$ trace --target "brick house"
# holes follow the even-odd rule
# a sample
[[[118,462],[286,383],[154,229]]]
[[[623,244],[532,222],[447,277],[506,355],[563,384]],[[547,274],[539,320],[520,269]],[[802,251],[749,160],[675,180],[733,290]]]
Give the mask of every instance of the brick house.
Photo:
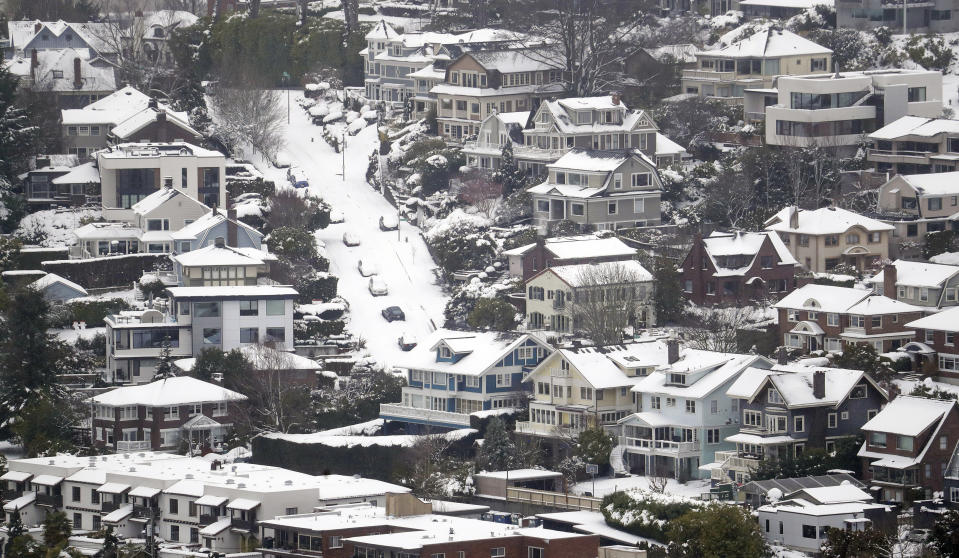
[[[778,312],[779,332],[786,346],[808,352],[823,350],[830,351],[841,351],[845,346],[855,343],[869,343],[878,353],[891,352],[915,339],[915,331],[909,328],[906,324],[921,317],[924,309],[867,290],[814,284],[807,284],[791,293],[774,305]]]
[[[705,239],[697,235],[681,267],[684,294],[687,298],[696,304],[741,304],[749,301],[781,296],[795,288],[795,271],[798,263],[777,234],[768,232],[739,232],[730,233],[715,232]]]
[[[591,264],[634,259],[637,251],[615,236],[602,237],[594,233],[576,236],[545,238],[538,236],[536,242],[504,251],[508,259],[509,271],[511,277],[527,280],[545,268],[563,265]]]
[[[916,343],[912,343],[906,346],[906,350],[912,354],[917,360],[917,370],[922,370],[922,364],[926,361],[931,361],[938,371],[938,375],[946,377],[959,379],[959,349],[956,344],[956,336],[959,331],[959,308],[952,308],[906,323],[907,327],[914,328],[916,332]]]
[[[862,461],[862,475],[870,484],[882,487],[882,500],[900,502],[913,499],[907,491],[921,488],[925,498],[930,498],[933,492],[944,490],[944,477],[950,460],[959,438],[959,404],[953,400],[948,401],[910,396],[898,396],[862,428],[867,438],[858,454]]]
[[[187,376],[180,376],[135,386],[121,387],[95,396],[90,400],[94,411],[93,424],[94,444],[99,447],[107,447],[116,451],[159,450],[173,450],[179,446],[181,439],[189,440],[191,444],[203,448],[211,448],[221,442],[239,415],[237,404],[247,399],[242,394]]]

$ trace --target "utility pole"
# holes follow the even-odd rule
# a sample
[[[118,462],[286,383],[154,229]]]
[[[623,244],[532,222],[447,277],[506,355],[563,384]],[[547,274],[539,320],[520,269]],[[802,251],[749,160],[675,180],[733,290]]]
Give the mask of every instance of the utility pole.
[[[903,34],[907,34],[907,0],[903,0]]]
[[[345,163],[346,141],[346,133],[345,128],[342,134],[341,150],[342,158],[342,179],[345,183]]]

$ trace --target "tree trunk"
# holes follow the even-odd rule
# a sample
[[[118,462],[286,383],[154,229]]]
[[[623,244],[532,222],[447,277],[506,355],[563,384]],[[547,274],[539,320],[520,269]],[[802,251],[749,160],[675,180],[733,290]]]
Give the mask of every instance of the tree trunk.
[[[344,12],[344,19],[345,33],[348,38],[353,33],[358,30],[358,4],[357,0],[342,0],[341,4]]]
[[[260,5],[260,0],[249,0],[249,17],[254,18],[258,16]]]
[[[305,27],[307,22],[308,8],[309,0],[300,0],[299,3],[300,18],[301,26]]]

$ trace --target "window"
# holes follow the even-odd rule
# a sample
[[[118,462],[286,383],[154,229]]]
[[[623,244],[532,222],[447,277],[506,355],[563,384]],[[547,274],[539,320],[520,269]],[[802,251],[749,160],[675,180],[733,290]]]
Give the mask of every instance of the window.
[[[217,345],[221,343],[221,330],[218,328],[202,328],[202,340],[203,344],[212,344]]]
[[[179,408],[180,407],[176,406],[163,407],[164,419],[166,421],[175,420],[179,420]],[[176,501],[171,499],[171,507],[175,507],[177,505],[172,503]],[[175,513],[174,511],[170,513]]]
[[[99,515],[94,515],[92,518],[92,529],[93,531],[97,531],[101,529],[101,516]]]
[[[617,213],[617,202],[609,202],[608,205],[608,214],[611,215],[616,215]]]
[[[794,431],[799,432],[805,432],[805,425],[804,416],[794,416]]]
[[[661,409],[661,400],[659,396],[652,396],[651,399],[651,408],[654,409]]]
[[[266,300],[266,315],[270,316],[283,315],[285,314],[285,300]]]
[[[650,185],[650,173],[631,173],[631,187],[642,187]]]
[[[276,327],[274,328],[266,328],[265,335],[266,333],[266,341],[281,342],[285,342],[286,338],[286,332],[285,328],[281,327]]]
[[[938,210],[942,210],[942,198],[937,197],[935,198],[928,198],[928,209],[932,211]]]
[[[836,428],[837,426],[837,413],[832,412],[834,413],[828,413],[827,418],[827,427],[830,428]]]
[[[217,302],[198,302],[194,304],[194,315],[199,318],[210,317],[220,317],[220,304]]]
[[[929,289],[925,287],[923,287],[919,289],[919,300],[923,302],[925,302],[929,300]]]
[[[865,384],[857,384],[852,390],[850,394],[850,399],[863,399],[867,397],[867,389]]]
[[[571,214],[575,216],[584,216],[584,204],[574,203],[571,206]]]
[[[839,313],[827,313],[827,326],[839,326]]]
[[[880,448],[885,448],[887,441],[885,433],[877,432],[872,432],[869,439],[870,445]]]
[[[169,219],[147,219],[147,231],[164,231],[169,230]]]
[[[80,513],[75,513],[77,512],[73,513],[73,528],[76,529],[82,529],[82,514]]]
[[[169,513],[173,515],[179,514],[178,513],[178,499],[172,498],[169,501]]]
[[[713,445],[721,443],[720,436],[720,428],[710,428],[706,429],[707,439],[707,444]]]
[[[92,504],[100,504],[100,493],[95,489],[91,489],[91,500]]]
[[[851,315],[849,319],[850,323],[850,327],[865,328],[865,317],[856,315]]]
[[[874,328],[881,328],[882,326],[882,316],[872,316],[871,319],[871,327]]]
[[[505,557],[505,547],[495,547],[491,549],[491,558],[501,558]]]
[[[757,426],[757,427],[762,425],[762,414],[760,411],[744,410],[743,413],[743,424],[747,426]]]
[[[239,316],[257,316],[259,313],[259,301],[254,300],[252,301],[241,300],[239,303]]]
[[[528,558],[543,558],[543,548],[533,547],[528,547]]]
[[[897,438],[897,450],[912,451],[914,446],[912,437],[899,435]]]
[[[718,400],[711,400],[710,403],[710,413],[713,414],[718,414]]]
[[[77,486],[73,486],[71,491],[72,495],[71,495],[73,503],[74,502],[80,502],[81,500],[81,488]]]
[[[851,233],[846,235],[846,243],[849,244],[855,244],[859,243],[859,235],[854,233]]]
[[[827,71],[827,58],[815,58],[811,59],[811,71],[815,72],[820,71]]]
[[[634,199],[634,213],[641,214],[645,213],[645,199]]]
[[[772,404],[783,404],[783,400],[779,392],[774,388],[768,388],[767,401]]]
[[[545,200],[537,200],[537,211],[540,212],[548,212],[549,210],[549,201]]]
[[[170,525],[170,538],[171,542],[179,542],[179,525]]]
[[[328,544],[329,548],[341,548],[342,546],[341,536],[330,536]],[[295,515],[295,511],[293,514],[288,513],[287,515]]]
[[[787,310],[787,318],[789,322],[797,322],[799,319],[799,312],[796,310]]]
[[[811,525],[802,525],[802,537],[804,538],[817,539],[817,530],[815,526]]]
[[[685,404],[686,412],[689,413],[694,414],[696,411],[696,402],[693,400],[686,400]]]
[[[676,399],[672,397],[667,397],[666,400],[666,406],[669,407],[675,407],[676,405]]]
[[[511,375],[508,373],[504,373],[495,375],[496,381],[496,387],[509,387],[511,384]]]
[[[693,282],[690,280],[685,280],[684,283],[684,292],[688,293],[692,293],[693,289]]]
[[[581,387],[580,399],[588,400],[592,400],[592,388],[588,387]]]
[[[926,101],[926,87],[909,87],[907,93],[907,102],[922,102]]]
[[[839,238],[838,235],[826,235],[824,240],[825,246],[838,246],[839,242]]]

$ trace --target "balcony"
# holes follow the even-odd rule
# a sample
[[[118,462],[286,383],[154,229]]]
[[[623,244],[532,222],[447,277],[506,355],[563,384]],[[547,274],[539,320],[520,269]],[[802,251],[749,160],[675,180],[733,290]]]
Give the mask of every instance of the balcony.
[[[120,508],[120,504],[113,501],[106,501],[106,500],[101,503],[101,511],[103,514],[107,514],[116,510]]]
[[[22,491],[14,489],[2,489],[0,492],[0,499],[6,502],[17,498],[22,495]]]
[[[210,525],[219,520],[219,516],[215,514],[200,514],[198,522],[201,527],[205,527]]]
[[[231,517],[231,528],[243,530],[252,532],[256,530],[256,523],[255,518],[248,519],[244,519],[239,517]]]
[[[545,424],[527,421],[522,422],[516,422],[515,428],[516,432],[524,434],[543,436],[570,435],[575,436],[587,429],[585,425],[580,426],[564,424],[565,425],[555,425]]]
[[[684,442],[659,439],[655,439],[624,437],[623,439],[628,450],[636,450],[646,453],[677,455],[682,454],[696,454],[700,453],[700,444],[697,442]]]
[[[133,517],[143,519],[159,518],[159,510],[154,507],[143,506],[133,505]]]
[[[444,411],[410,407],[399,404],[380,404],[380,417],[396,420],[401,420],[405,419],[420,423],[429,424],[434,423],[440,425],[449,425],[461,427],[470,427],[470,416],[467,414]]]
[[[116,446],[116,451],[121,452],[151,450],[151,443],[149,440],[135,441],[128,441],[120,440],[115,442]]]
[[[736,79],[736,73],[731,71],[697,70],[690,69],[682,71],[682,79],[713,81],[731,82]]]
[[[899,162],[910,163],[918,163],[927,164],[930,156],[938,154],[934,152],[915,151],[899,150],[900,151],[871,148],[868,151],[868,160],[878,162],[886,162],[895,163]]]
[[[47,494],[37,493],[35,502],[37,505],[58,508],[62,507],[62,495],[51,495]]]

